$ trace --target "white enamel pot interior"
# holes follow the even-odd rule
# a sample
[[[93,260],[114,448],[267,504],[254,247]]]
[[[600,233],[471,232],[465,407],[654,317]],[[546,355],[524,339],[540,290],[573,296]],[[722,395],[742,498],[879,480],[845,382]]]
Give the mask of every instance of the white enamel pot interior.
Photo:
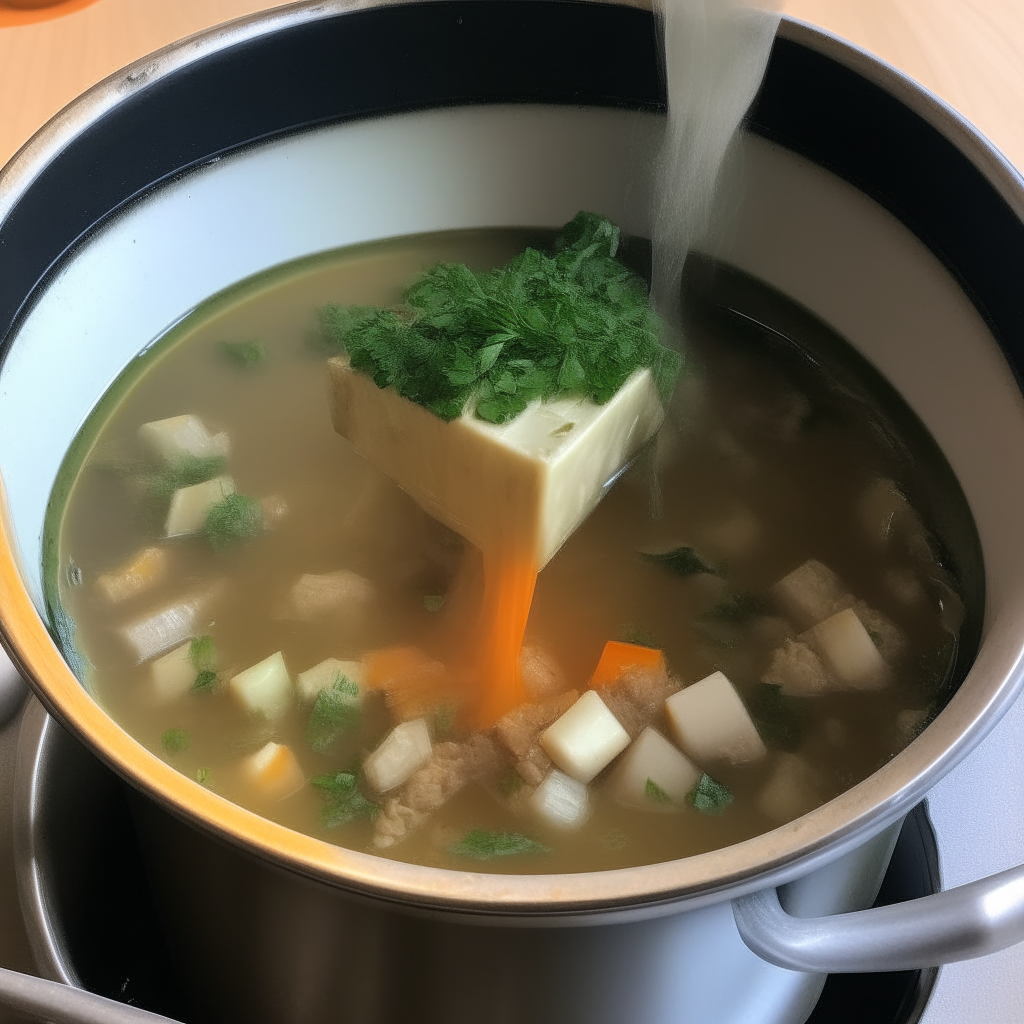
[[[475,990],[495,1014],[520,999],[514,1020],[798,1022],[806,1018],[827,969],[872,969],[863,951],[883,948],[912,918],[805,929],[773,903],[775,886],[791,883],[786,908],[803,918],[869,906],[899,822],[934,782],[981,740],[1018,693],[1024,628],[1024,478],[1024,403],[1014,375],[1023,316],[1008,279],[1024,253],[1020,182],[991,149],[931,98],[863,55],[808,29],[785,23],[765,86],[733,155],[735,190],[709,245],[715,255],[779,289],[835,328],[894,384],[936,439],[963,486],[981,537],[987,590],[980,653],[949,705],[913,744],[863,783],[810,814],[755,840],[684,861],[587,875],[509,877],[421,868],[335,848],[264,821],[184,779],[125,735],[82,692],[46,636],[40,541],[49,492],[74,434],[107,386],[145,345],[210,294],[286,260],[374,239],[453,228],[560,225],[581,208],[600,210],[634,234],[648,234],[645,176],[662,122],[651,16],[632,8],[497,0],[463,9],[442,3],[356,11],[333,4],[299,4],[179,44],[101,85],[48,126],[4,169],[0,187],[0,327],[0,459],[9,565],[0,594],[4,643],[46,706],[135,787],[137,815],[181,962],[194,980],[194,996],[216,1020],[318,1020],[341,1001],[350,1020],[398,1020],[414,1004],[431,1020],[477,1020],[481,1011],[439,967],[430,993],[378,1012],[370,996],[391,987],[381,959],[408,929],[419,950],[481,957]],[[187,849],[236,866],[208,877],[245,879],[281,928],[223,927],[216,900],[230,885],[184,884],[195,863],[170,854]],[[1019,897],[973,946],[964,938],[977,922],[962,915],[942,943],[910,942],[907,965],[975,954],[1019,937]],[[337,921],[360,926],[360,987],[304,974],[294,937],[319,933],[326,951],[354,950]],[[235,943],[229,971],[180,922],[205,908],[202,936]],[[518,984],[542,943],[553,972],[534,986]],[[582,31],[589,55],[557,62]],[[700,981],[720,970],[732,979],[713,992]],[[647,995],[634,1003],[640,961]],[[885,159],[866,158],[871,145],[890,147]],[[942,203],[954,187],[964,209]],[[631,960],[624,949],[659,951]]]

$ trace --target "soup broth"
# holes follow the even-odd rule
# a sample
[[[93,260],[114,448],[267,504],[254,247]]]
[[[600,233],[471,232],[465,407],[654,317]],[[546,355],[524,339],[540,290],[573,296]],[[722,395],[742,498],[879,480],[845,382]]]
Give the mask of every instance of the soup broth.
[[[443,686],[412,712],[416,696],[346,679],[336,698],[321,699],[298,676],[329,658],[366,669],[378,652],[426,651],[432,664],[447,662],[466,635],[451,628],[462,569],[474,555],[463,539],[431,518],[332,429],[316,310],[328,303],[391,306],[420,271],[443,259],[486,269],[552,239],[548,233],[497,230],[418,237],[325,254],[244,282],[187,316],[128,367],[86,423],[61,472],[49,515],[46,570],[55,629],[95,698],[133,737],[199,783],[280,823],[343,846],[435,866],[509,872],[567,872],[613,868],[687,857],[752,837],[805,813],[868,776],[909,743],[948,697],[972,646],[977,602],[977,543],[963,497],[934,444],[892,390],[824,326],[765,287],[725,268],[696,265],[688,284],[687,362],[655,445],[650,445],[540,573],[527,622],[525,679],[533,707],[551,703],[526,732],[478,730]],[[657,701],[598,688],[634,743],[645,726],[686,749],[665,710],[664,697],[719,672],[725,674],[765,750],[750,761],[723,751],[700,758],[686,748],[699,776],[685,800],[650,777],[639,780],[649,803],[621,800],[623,752],[586,784],[587,813],[571,829],[538,811],[535,786],[551,766],[536,736],[586,691],[608,641],[625,661],[665,658]],[[259,501],[265,528],[231,545],[200,534],[164,538],[171,493],[194,478],[173,478],[140,447],[139,426],[188,413],[229,442],[192,476],[229,475],[239,493]],[[378,793],[360,766],[403,719],[421,723],[435,771]],[[839,685],[821,622],[849,624],[851,615],[871,645],[881,673],[854,685]],[[287,699],[272,715],[246,709],[232,680],[280,651],[288,683]],[[190,663],[188,685],[161,689],[154,664],[174,648]],[[162,611],[186,608],[193,620],[153,636],[137,627]],[[484,766],[463,778],[437,759],[457,761],[474,742],[482,743]],[[428,814],[417,811],[416,779],[441,791]],[[811,682],[801,657],[827,667],[830,685]],[[265,782],[274,773],[296,779],[286,797]],[[252,758],[266,752],[258,780]]]

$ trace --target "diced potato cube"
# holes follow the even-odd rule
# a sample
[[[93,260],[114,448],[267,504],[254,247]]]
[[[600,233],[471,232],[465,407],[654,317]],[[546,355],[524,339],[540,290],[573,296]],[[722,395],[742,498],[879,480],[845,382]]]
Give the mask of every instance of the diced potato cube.
[[[725,758],[735,764],[757,760],[766,754],[766,748],[741,699],[729,679],[720,670],[682,689],[667,699],[665,708],[676,743],[699,765]]]
[[[582,826],[590,816],[591,809],[588,789],[586,785],[556,769],[552,769],[528,799],[529,807],[548,824],[560,829],[573,830]]]
[[[615,641],[608,641],[605,645],[602,654],[589,683],[591,689],[596,690],[615,682],[630,668],[638,668],[665,673],[665,660],[662,651],[650,647]]]
[[[852,597],[846,590],[841,580],[829,567],[814,559],[809,559],[776,583],[770,591],[780,611],[790,619],[799,630],[805,630],[852,604]]]
[[[261,714],[270,721],[280,719],[290,708],[293,696],[293,688],[283,655],[280,651],[231,678],[229,685],[230,691],[246,711]]]
[[[305,785],[305,777],[293,751],[288,746],[271,741],[242,761],[242,774],[265,799],[282,800],[295,793]]]
[[[774,651],[770,665],[763,677],[764,682],[780,686],[782,693],[791,696],[815,696],[835,687],[835,682],[813,649],[802,641],[789,639]]]
[[[96,588],[107,601],[112,604],[120,603],[133,597],[158,584],[165,578],[168,565],[168,555],[164,549],[157,547],[148,547],[139,552],[131,561],[111,572],[100,575],[96,581]]]
[[[136,656],[140,663],[168,650],[200,632],[200,627],[209,620],[211,610],[224,588],[222,582],[180,601],[176,604],[128,624],[120,629],[120,634]]]
[[[588,690],[558,719],[541,734],[539,741],[545,752],[560,769],[581,783],[589,782],[620,753],[629,745],[630,736],[602,700],[595,690]]]
[[[341,615],[352,616],[360,613],[374,597],[375,589],[369,581],[353,572],[345,570],[322,574],[305,574],[300,576],[289,592],[287,603],[287,615],[302,619],[313,619],[327,615]]]
[[[229,476],[220,476],[204,482],[176,490],[173,495],[165,523],[165,536],[169,538],[197,533],[203,529],[210,509],[227,497],[235,492],[234,480]]]
[[[139,442],[154,457],[171,463],[180,461],[188,457],[203,458],[226,457],[230,450],[230,442],[226,433],[211,436],[199,417],[188,414],[142,424],[138,431]]]
[[[376,749],[364,760],[363,771],[368,785],[378,793],[384,793],[402,784],[431,757],[432,747],[428,726],[425,719],[421,718],[402,723],[394,728]]]
[[[808,762],[801,755],[782,753],[778,756],[771,776],[758,798],[757,807],[768,818],[781,824],[794,819],[816,808],[824,802],[819,792],[816,774]]]
[[[609,781],[608,791],[613,800],[623,805],[651,811],[672,811],[681,807],[701,777],[701,771],[671,743],[652,727],[647,727],[631,745],[617,764]]]
[[[197,671],[190,657],[192,643],[188,641],[152,662],[150,669],[152,691],[159,702],[165,703],[178,699],[190,690],[197,677]]]
[[[888,683],[889,669],[863,624],[852,609],[847,609],[832,616],[806,632],[801,637],[818,655],[826,668],[842,687],[861,690],[880,689]]]
[[[353,697],[353,701],[360,701],[362,696],[362,667],[359,661],[345,661],[333,658],[328,658],[309,669],[298,674],[296,678],[296,687],[301,700],[308,702],[314,701],[320,692],[333,686],[336,681],[343,677],[359,687],[359,694]]]

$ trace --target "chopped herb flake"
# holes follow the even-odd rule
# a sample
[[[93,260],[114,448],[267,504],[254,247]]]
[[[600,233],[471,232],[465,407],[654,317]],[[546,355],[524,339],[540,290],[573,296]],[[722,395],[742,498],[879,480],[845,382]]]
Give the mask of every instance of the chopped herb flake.
[[[321,823],[327,828],[333,828],[360,818],[373,820],[379,812],[379,806],[363,796],[359,788],[356,774],[349,772],[340,771],[316,776],[310,780],[312,786],[320,791],[325,798],[325,804],[321,811]]]
[[[237,342],[225,341],[220,343],[219,350],[223,357],[240,368],[247,369],[255,366],[266,359],[267,351],[264,342],[260,340],[250,340]]]
[[[440,611],[443,607],[445,603],[445,595],[425,595],[423,598],[423,605],[426,611],[434,613]]]
[[[698,783],[688,796],[688,802],[700,813],[716,816],[722,814],[734,798],[732,793],[722,784],[718,782],[706,773],[702,773]]]
[[[353,732],[359,728],[361,721],[361,709],[358,701],[359,695],[359,686],[338,672],[331,685],[320,691],[314,703],[307,726],[306,737],[311,748],[318,753],[324,753],[340,735]]]
[[[550,849],[528,835],[502,831],[493,831],[482,829],[471,829],[459,841],[448,848],[449,852],[457,856],[477,860],[488,860],[501,857],[529,854],[546,854]]]
[[[781,685],[760,682],[751,692],[747,702],[748,711],[767,746],[787,751],[795,751],[800,744],[806,715],[808,698],[787,696],[781,692]]]
[[[671,803],[672,801],[668,793],[662,788],[651,778],[647,778],[645,785],[645,794],[646,798],[654,802],[661,803]]]
[[[204,786],[210,786],[212,779],[212,772],[210,768],[202,767],[196,770],[195,781]]]
[[[674,574],[683,577],[701,574],[721,575],[720,571],[705,560],[691,547],[682,546],[669,551],[656,553],[640,552],[640,556],[644,559],[662,567]]]
[[[565,226],[550,255],[528,248],[503,267],[481,274],[462,264],[437,264],[406,289],[403,307],[382,309],[328,305],[320,311],[323,338],[328,347],[348,354],[353,367],[446,420],[455,419],[471,402],[479,419],[502,424],[518,415],[532,400],[581,393],[600,405],[608,401],[636,369],[650,367],[664,402],[670,395],[683,362],[678,353],[659,344],[661,325],[650,306],[643,281],[615,259],[619,229],[597,214],[581,213]]]
[[[189,650],[189,658],[194,668],[199,672],[215,670],[218,664],[217,650],[212,636],[205,635],[194,638],[191,642]]]
[[[161,737],[161,743],[164,750],[169,754],[175,754],[183,752],[189,749],[191,742],[189,733],[182,729],[173,728],[165,731]]]
[[[196,678],[191,688],[191,692],[202,693],[209,693],[215,688],[218,681],[218,676],[216,672],[212,670],[202,670],[197,673]]]
[[[259,500],[237,493],[229,495],[212,507],[207,514],[204,528],[206,537],[214,548],[219,550],[239,541],[253,538],[261,533],[264,525],[262,507]]]
[[[186,455],[156,473],[147,474],[143,478],[144,486],[153,499],[163,502],[169,501],[176,490],[207,481],[222,474],[226,468],[226,459],[220,456],[202,457]]]

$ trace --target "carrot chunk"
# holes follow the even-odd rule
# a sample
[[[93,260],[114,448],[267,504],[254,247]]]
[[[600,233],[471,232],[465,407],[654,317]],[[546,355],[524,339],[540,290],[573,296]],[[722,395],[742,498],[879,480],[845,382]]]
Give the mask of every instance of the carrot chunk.
[[[621,677],[626,670],[633,668],[665,670],[664,652],[656,649],[617,641],[607,641],[600,659],[589,682],[589,688],[599,689],[612,683]]]

